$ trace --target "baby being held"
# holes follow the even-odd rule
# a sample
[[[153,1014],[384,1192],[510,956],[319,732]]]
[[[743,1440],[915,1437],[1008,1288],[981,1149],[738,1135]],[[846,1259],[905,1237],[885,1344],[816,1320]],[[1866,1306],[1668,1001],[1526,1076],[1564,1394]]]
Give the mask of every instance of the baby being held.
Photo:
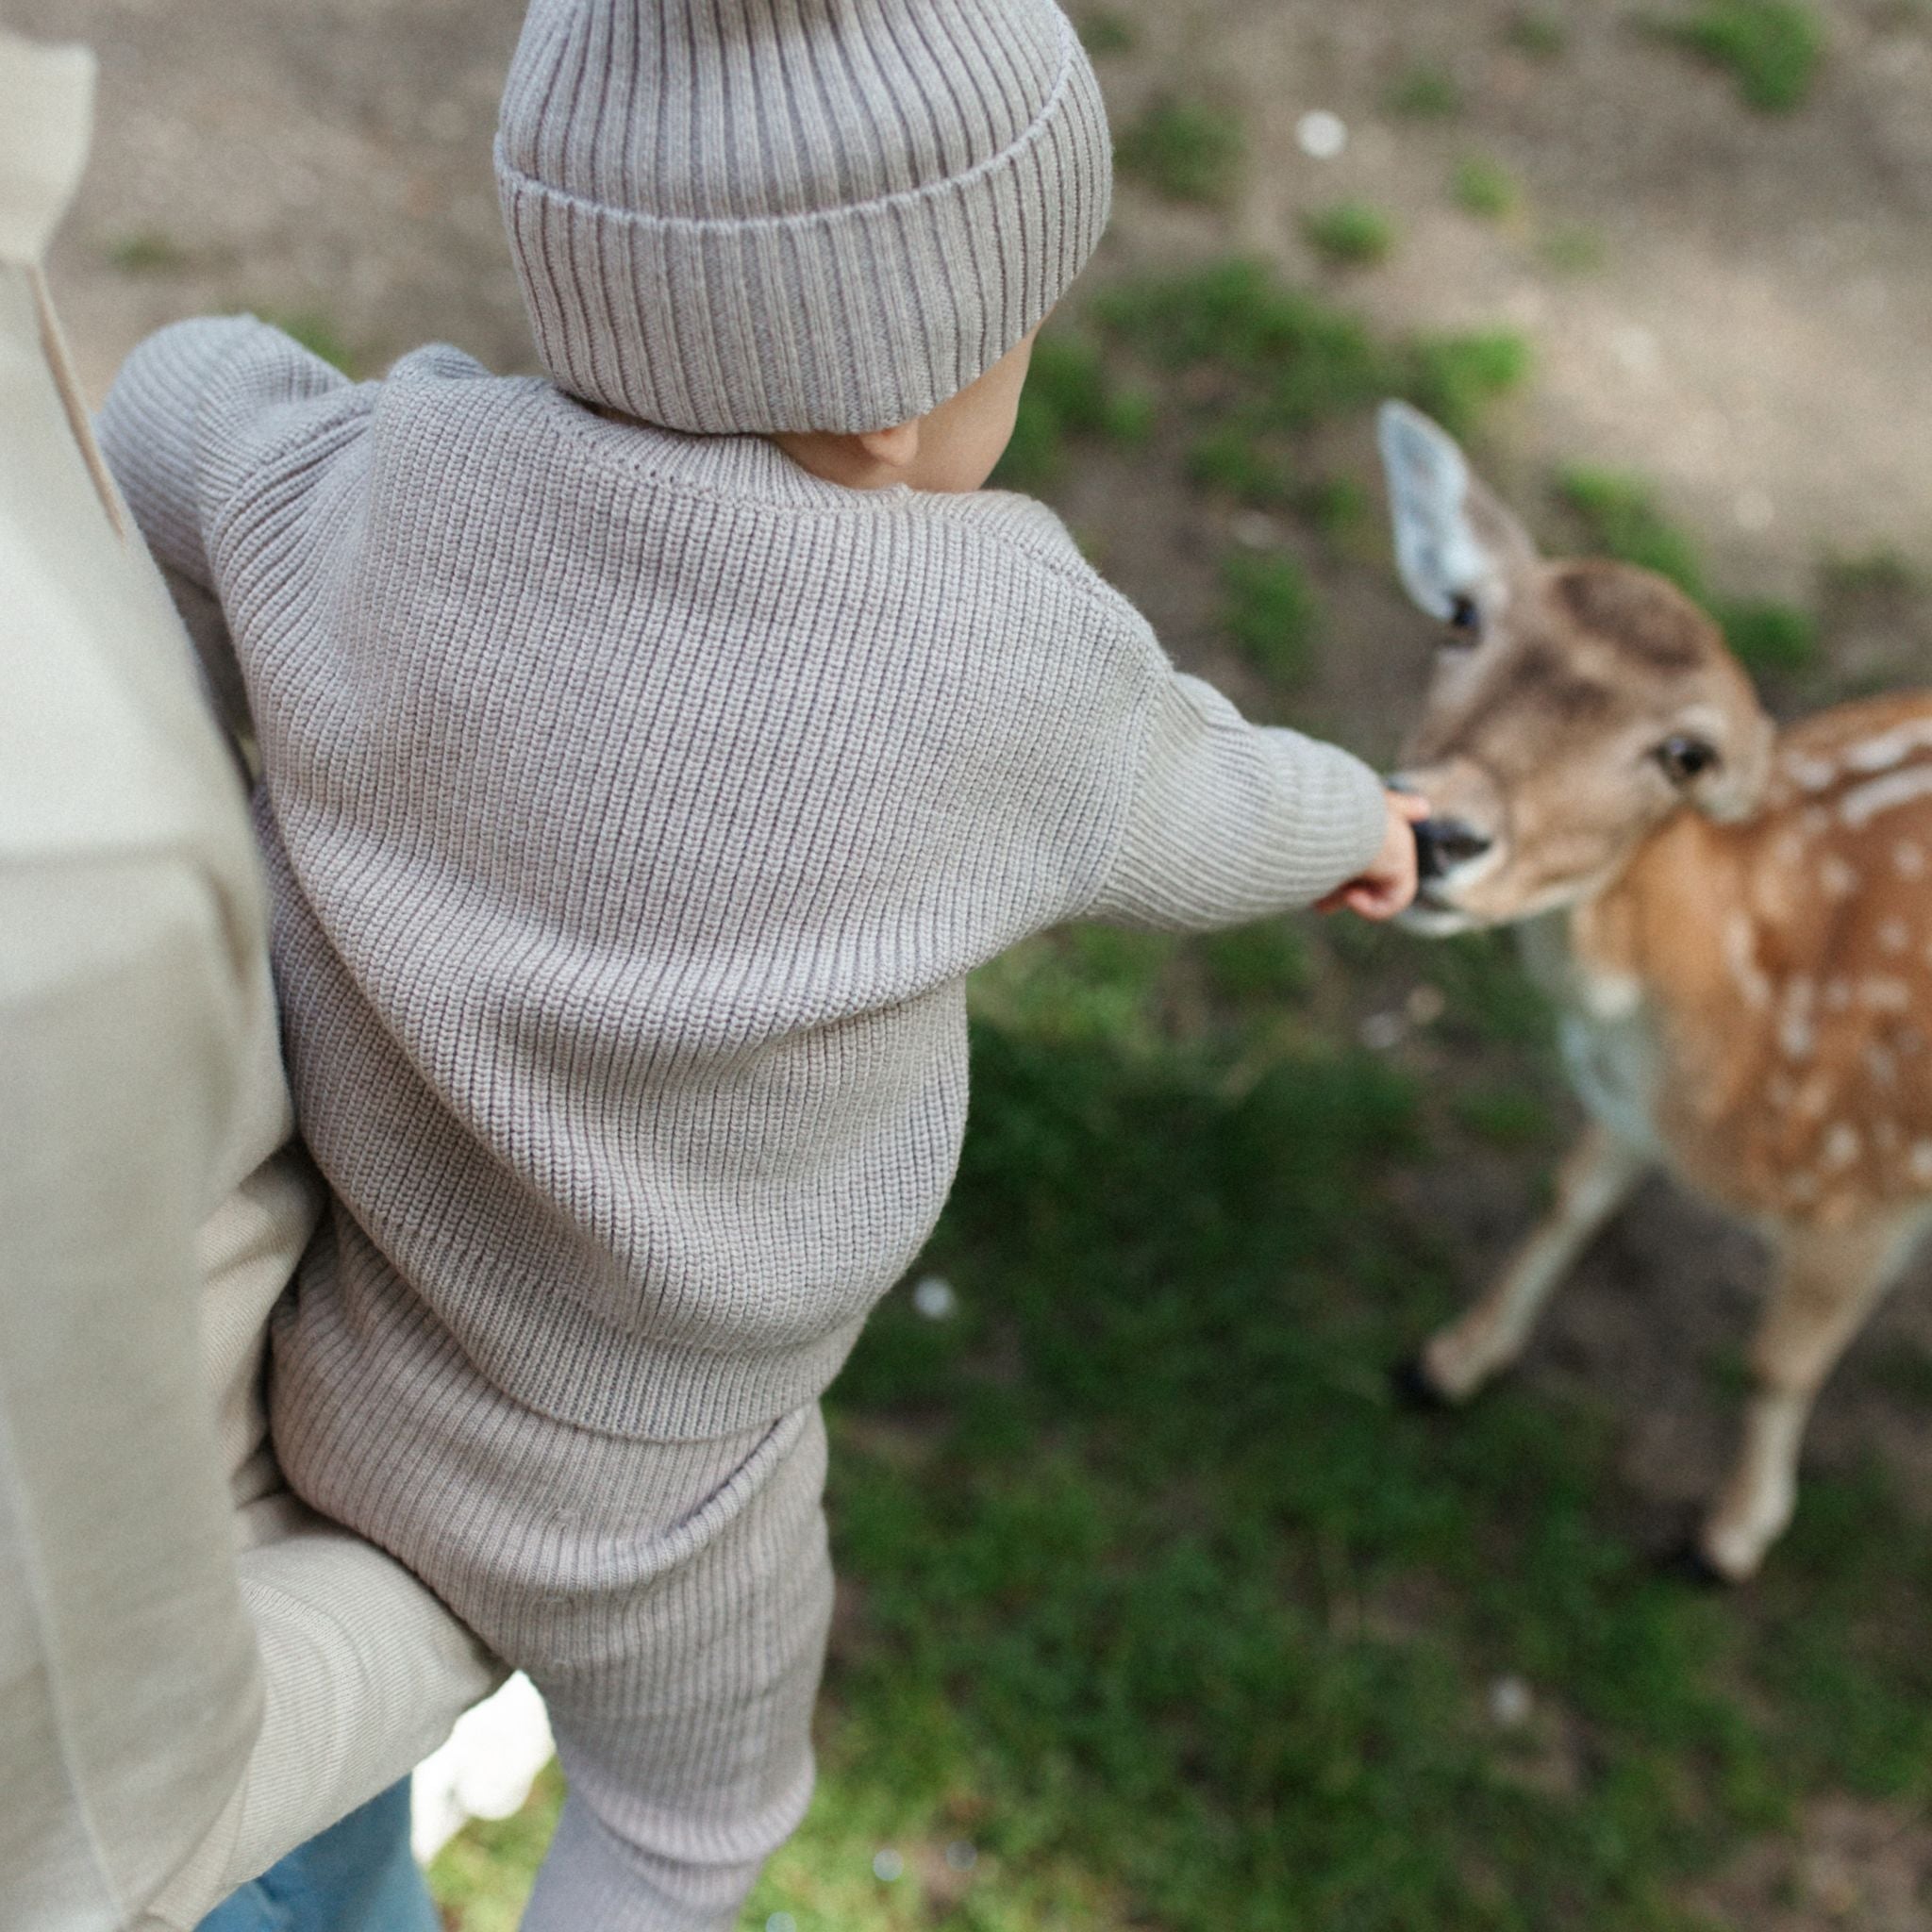
[[[921,1249],[951,1186],[967,1112],[966,974],[1020,940],[1070,920],[1206,930],[1326,899],[1386,916],[1414,890],[1408,810],[1343,751],[1245,721],[1208,685],[1174,671],[1139,613],[1092,572],[1051,511],[983,485],[1007,440],[1034,331],[1094,249],[1108,209],[1109,142],[1096,85],[1071,26],[1044,0],[536,0],[508,75],[495,159],[506,221],[545,377],[496,378],[450,347],[427,347],[358,386],[251,318],[185,323],[137,349],[107,405],[103,440],[148,541],[178,581],[219,605],[244,683],[264,772],[256,801],[296,1109],[335,1203],[274,1334],[271,1421],[293,1487],[398,1556],[545,1693],[571,1790],[525,1923],[547,1932],[684,1932],[725,1926],[810,1792],[809,1724],[829,1608],[819,1400],[873,1307]]]

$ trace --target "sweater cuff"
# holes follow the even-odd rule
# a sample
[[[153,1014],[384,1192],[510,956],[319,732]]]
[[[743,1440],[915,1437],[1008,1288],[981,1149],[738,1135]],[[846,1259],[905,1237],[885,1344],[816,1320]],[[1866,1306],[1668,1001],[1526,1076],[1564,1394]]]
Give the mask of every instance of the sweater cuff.
[[[1088,916],[1136,926],[1192,930],[1237,924],[1309,904],[1362,872],[1381,850],[1387,821],[1385,788],[1374,770],[1342,749],[1288,729],[1251,725],[1221,693],[1193,677],[1173,676],[1157,699],[1141,763],[1140,780],[1108,876]]]

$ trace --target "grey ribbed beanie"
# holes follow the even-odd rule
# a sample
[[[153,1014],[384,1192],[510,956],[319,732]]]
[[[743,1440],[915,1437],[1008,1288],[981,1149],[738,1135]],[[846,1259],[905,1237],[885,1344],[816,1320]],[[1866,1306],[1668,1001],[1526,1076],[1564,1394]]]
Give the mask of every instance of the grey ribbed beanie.
[[[534,0],[507,82],[494,158],[506,221],[541,357],[550,375],[573,392],[665,426],[699,432],[878,429],[919,416],[980,375],[1047,312],[1088,259],[1107,221],[1111,149],[1097,84],[1070,24],[1052,0]]]

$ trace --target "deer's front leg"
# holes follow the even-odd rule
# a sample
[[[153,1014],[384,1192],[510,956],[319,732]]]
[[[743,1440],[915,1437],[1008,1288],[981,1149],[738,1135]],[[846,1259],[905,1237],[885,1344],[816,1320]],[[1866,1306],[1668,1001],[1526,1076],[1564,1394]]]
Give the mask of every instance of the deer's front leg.
[[[1465,1314],[1432,1336],[1419,1359],[1419,1373],[1429,1391],[1446,1401],[1458,1402],[1472,1395],[1493,1374],[1518,1358],[1546,1301],[1586,1246],[1626,1198],[1650,1161],[1601,1125],[1592,1123],[1561,1164],[1557,1178],[1557,1198],[1551,1212],[1517,1251],[1496,1285]]]
[[[1699,1538],[1699,1551],[1711,1569],[1727,1581],[1740,1582],[1756,1574],[1769,1547],[1789,1524],[1795,1506],[1797,1464],[1802,1439],[1818,1391],[1908,1256],[1918,1223],[1894,1219],[1840,1231],[1788,1227],[1777,1238],[1777,1273],[1770,1306],[1751,1346],[1755,1388],[1748,1405],[1740,1456]]]

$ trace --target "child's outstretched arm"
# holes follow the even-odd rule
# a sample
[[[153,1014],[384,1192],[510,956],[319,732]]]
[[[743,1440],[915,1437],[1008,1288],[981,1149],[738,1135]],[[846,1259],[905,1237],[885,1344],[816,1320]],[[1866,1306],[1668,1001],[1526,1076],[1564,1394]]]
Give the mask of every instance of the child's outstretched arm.
[[[1199,679],[1164,668],[1148,723],[1125,826],[1089,917],[1127,925],[1191,931],[1227,926],[1332,899],[1374,917],[1398,911],[1413,891],[1413,858],[1391,853],[1396,807],[1376,774],[1349,752],[1294,731],[1251,724],[1222,693]]]
[[[1419,858],[1415,827],[1429,815],[1427,800],[1414,793],[1391,791],[1385,796],[1388,816],[1383,848],[1364,873],[1317,901],[1317,909],[1327,912],[1347,908],[1371,921],[1385,921],[1397,915],[1412,903],[1418,887]]]

